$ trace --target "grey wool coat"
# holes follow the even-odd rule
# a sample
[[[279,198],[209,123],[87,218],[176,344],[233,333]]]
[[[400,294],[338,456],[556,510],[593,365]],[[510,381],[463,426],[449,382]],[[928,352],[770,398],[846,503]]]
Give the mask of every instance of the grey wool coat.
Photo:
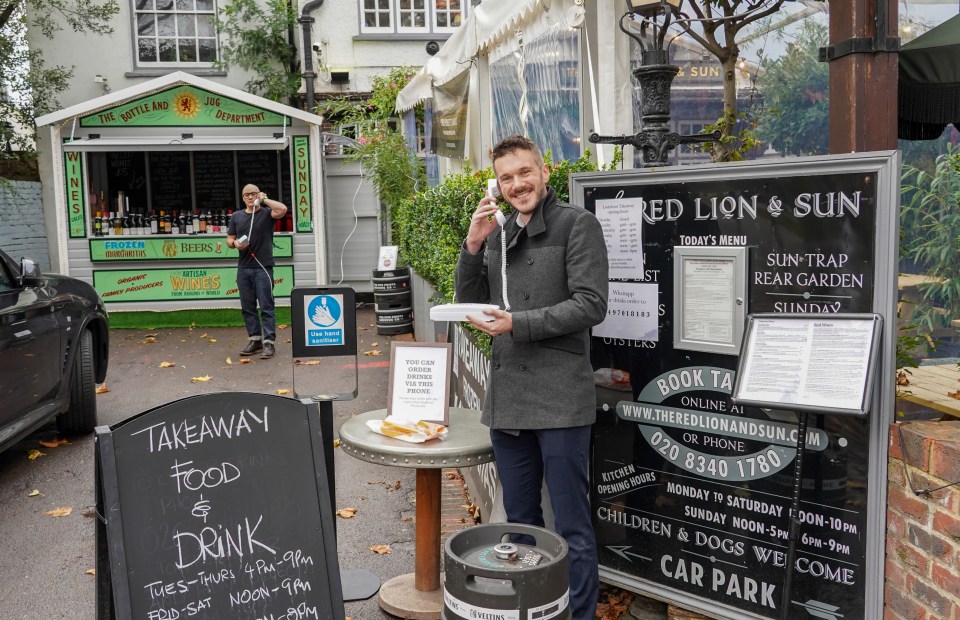
[[[608,293],[608,260],[602,229],[596,217],[585,209],[558,201],[551,188],[524,228],[510,240],[507,251],[507,297],[513,322],[512,332],[494,337],[490,381],[481,421],[490,428],[514,430],[575,427],[594,423],[596,402],[594,378],[589,358],[589,329],[605,319]],[[501,232],[506,231],[508,240],[517,229],[515,211],[503,228],[497,227],[486,240],[485,248],[473,256],[462,245],[456,273],[456,300],[465,303],[494,303],[504,308],[501,281]]]

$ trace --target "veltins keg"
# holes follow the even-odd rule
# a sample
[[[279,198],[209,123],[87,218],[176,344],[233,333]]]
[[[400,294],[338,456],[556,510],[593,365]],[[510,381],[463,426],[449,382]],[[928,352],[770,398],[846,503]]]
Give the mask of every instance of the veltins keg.
[[[447,540],[445,547],[442,620],[569,620],[571,616],[569,605],[568,547],[562,537],[545,529],[533,526],[510,523],[478,525],[458,532]]]

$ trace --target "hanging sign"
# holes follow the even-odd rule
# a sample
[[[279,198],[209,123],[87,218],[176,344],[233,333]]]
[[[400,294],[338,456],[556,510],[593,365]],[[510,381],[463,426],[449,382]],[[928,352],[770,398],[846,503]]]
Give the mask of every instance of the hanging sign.
[[[73,238],[86,236],[86,229],[85,218],[86,210],[83,173],[82,152],[65,152],[64,157],[64,169],[69,236]]]
[[[294,136],[293,141],[294,183],[294,202],[296,213],[296,232],[312,232],[312,209],[309,140],[307,136]]]
[[[93,113],[80,119],[80,127],[145,127],[214,126],[283,126],[286,120],[284,116],[213,92],[191,86],[179,85],[157,93]]]

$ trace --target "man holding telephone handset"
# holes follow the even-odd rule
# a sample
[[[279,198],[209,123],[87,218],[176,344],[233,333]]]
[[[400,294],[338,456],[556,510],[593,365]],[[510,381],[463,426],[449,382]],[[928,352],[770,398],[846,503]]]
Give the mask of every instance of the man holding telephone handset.
[[[227,232],[226,247],[239,249],[237,285],[245,327],[250,340],[240,355],[249,356],[261,351],[260,359],[271,359],[275,353],[276,323],[273,293],[273,237],[275,220],[283,218],[287,211],[286,205],[270,198],[255,185],[249,184],[242,189],[242,198],[245,208],[232,213]],[[259,316],[257,310],[258,303],[260,309]]]
[[[605,319],[608,293],[607,251],[600,222],[588,210],[559,201],[553,189],[547,186],[549,171],[536,144],[519,134],[505,139],[493,148],[492,157],[499,192],[515,211],[502,220],[495,190],[492,186],[473,213],[456,269],[456,298],[459,303],[495,303],[500,309],[484,310],[482,316],[466,315],[474,327],[492,336],[492,368],[481,423],[489,426],[508,522],[544,526],[540,487],[546,481],[557,530],[569,547],[570,599],[573,620],[593,620],[599,588],[596,544],[589,503],[589,446],[596,404],[593,370],[589,358],[589,329]]]

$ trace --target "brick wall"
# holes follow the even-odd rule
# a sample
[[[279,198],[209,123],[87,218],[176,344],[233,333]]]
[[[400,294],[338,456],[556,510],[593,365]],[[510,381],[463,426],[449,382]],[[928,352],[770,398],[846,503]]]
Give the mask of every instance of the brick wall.
[[[41,271],[50,271],[50,263],[41,198],[41,186],[40,182],[24,181],[10,181],[10,187],[0,186],[0,248],[17,262],[24,256],[30,257],[39,263]]]
[[[885,620],[960,620],[960,484],[936,492],[917,495],[910,489],[933,489],[960,480],[960,421],[922,421],[891,426],[889,449],[885,590]],[[902,430],[903,446],[901,450],[897,427]],[[905,461],[909,482],[904,472]]]

